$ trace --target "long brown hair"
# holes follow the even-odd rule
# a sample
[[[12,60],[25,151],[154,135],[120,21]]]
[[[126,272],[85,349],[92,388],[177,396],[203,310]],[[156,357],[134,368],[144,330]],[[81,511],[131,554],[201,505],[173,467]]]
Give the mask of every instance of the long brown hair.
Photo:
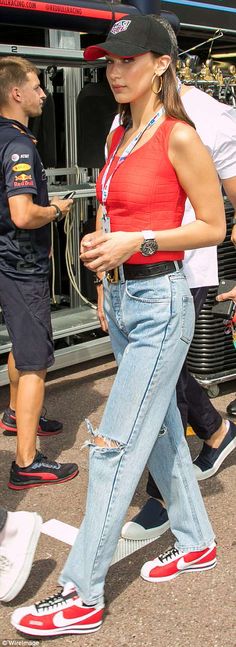
[[[164,107],[166,116],[172,118],[182,121],[195,128],[194,124],[187,114],[184,107],[179,93],[177,88],[177,84],[174,67],[172,63],[171,63],[161,77],[162,81],[162,88],[158,96]],[[126,127],[132,125],[132,119],[131,115],[130,104],[119,104],[120,123]],[[162,55],[152,54],[157,58]]]

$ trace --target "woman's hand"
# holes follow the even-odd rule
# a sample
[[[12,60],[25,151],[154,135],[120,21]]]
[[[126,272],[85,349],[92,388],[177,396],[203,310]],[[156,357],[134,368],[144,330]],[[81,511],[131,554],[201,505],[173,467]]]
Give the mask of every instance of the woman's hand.
[[[101,272],[110,270],[120,265],[130,258],[131,255],[140,250],[140,246],[143,241],[143,236],[141,232],[122,232],[104,233],[100,231],[96,231],[86,235],[81,242],[80,257],[86,267],[95,272]]]

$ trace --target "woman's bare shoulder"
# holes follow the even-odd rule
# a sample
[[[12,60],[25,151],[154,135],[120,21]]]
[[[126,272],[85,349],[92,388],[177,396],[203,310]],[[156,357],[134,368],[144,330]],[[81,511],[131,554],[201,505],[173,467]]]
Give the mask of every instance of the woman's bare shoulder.
[[[179,150],[183,149],[190,145],[196,144],[201,142],[200,138],[195,129],[189,124],[185,122],[177,121],[173,128],[171,132],[170,139],[171,148],[172,147]]]

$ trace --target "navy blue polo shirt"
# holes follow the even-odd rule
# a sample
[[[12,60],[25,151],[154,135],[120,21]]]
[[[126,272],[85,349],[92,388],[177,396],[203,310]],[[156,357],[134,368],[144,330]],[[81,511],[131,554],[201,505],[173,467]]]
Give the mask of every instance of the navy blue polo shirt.
[[[21,279],[44,278],[48,276],[49,268],[50,241],[51,237],[50,224],[35,229],[21,229],[15,226],[11,219],[8,200],[9,197],[22,194],[32,194],[34,203],[44,207],[49,205],[46,174],[37,149],[34,137],[28,128],[16,121],[0,117],[0,270],[15,279]]]

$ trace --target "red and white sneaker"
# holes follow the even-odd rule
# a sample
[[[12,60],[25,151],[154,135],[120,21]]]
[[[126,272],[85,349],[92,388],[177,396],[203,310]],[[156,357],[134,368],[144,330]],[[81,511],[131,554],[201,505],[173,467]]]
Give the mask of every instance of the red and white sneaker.
[[[216,565],[216,545],[214,541],[210,546],[202,550],[196,551],[183,551],[176,548],[170,548],[164,553],[155,559],[144,564],[141,570],[141,577],[147,581],[152,582],[158,582],[167,581],[175,578],[179,575],[186,572],[194,572],[203,571],[214,568]]]
[[[15,610],[11,617],[11,622],[14,627],[22,633],[34,636],[48,637],[67,634],[81,634],[94,632],[101,628],[104,606],[98,605],[90,607],[84,605],[81,599],[78,595],[72,583],[68,583],[61,592],[29,607],[23,607]]]

